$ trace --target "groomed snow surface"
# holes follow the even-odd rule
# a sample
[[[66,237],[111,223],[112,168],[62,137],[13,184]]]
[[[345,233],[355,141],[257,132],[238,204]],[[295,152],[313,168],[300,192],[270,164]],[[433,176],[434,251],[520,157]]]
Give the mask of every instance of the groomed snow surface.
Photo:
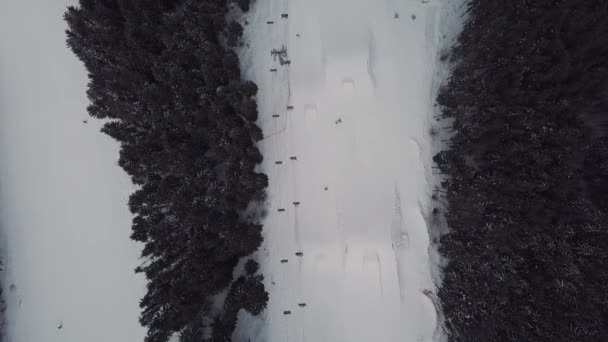
[[[445,37],[440,35],[439,24],[449,1],[359,0],[258,0],[247,18],[245,33],[247,47],[240,52],[244,76],[258,83],[259,122],[265,134],[261,147],[265,160],[261,169],[268,174],[270,182],[264,246],[259,254],[271,299],[261,324],[242,314],[235,341],[338,342],[440,341],[446,339],[434,301],[438,274],[436,246],[431,246],[429,235],[430,194],[435,177],[432,173],[431,159],[434,146],[429,133],[433,122],[433,106],[439,74],[437,52]],[[289,66],[271,55],[271,49],[280,49],[284,45]]]
[[[145,291],[144,279],[134,274],[133,269],[138,263],[139,248],[129,239],[131,216],[125,203],[133,188],[127,176],[116,164],[119,145],[98,131],[102,123],[90,119],[86,125],[86,70],[66,46],[65,23],[62,18],[67,6],[78,0],[1,0],[0,5],[0,225],[4,271],[0,273],[7,306],[8,342],[142,342],[145,331],[138,323],[139,309],[138,304]]]

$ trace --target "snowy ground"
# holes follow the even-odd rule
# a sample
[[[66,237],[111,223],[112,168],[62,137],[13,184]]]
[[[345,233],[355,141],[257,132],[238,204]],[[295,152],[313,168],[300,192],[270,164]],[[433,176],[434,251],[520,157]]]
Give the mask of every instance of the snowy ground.
[[[3,261],[7,264],[1,275],[8,306],[8,342],[74,342],[143,341],[144,332],[137,320],[139,313],[138,303],[144,292],[144,280],[133,273],[140,249],[130,241],[130,216],[126,204],[129,193],[133,190],[128,178],[117,166],[118,145],[99,132],[100,124],[92,120],[86,125],[86,73],[83,66],[66,47],[62,16],[67,4],[75,4],[77,0],[3,0],[0,4],[0,220]]]
[[[430,166],[434,145],[430,136],[437,79],[443,74],[437,68],[437,52],[444,40],[439,28],[445,5],[454,6],[452,1],[358,0],[308,1],[258,0],[248,17],[245,35],[248,47],[241,52],[241,61],[245,77],[254,80],[260,88],[258,99],[261,125],[266,137],[261,146],[265,159],[262,169],[270,176],[269,213],[265,222],[265,243],[259,256],[271,297],[264,322],[254,328],[251,322],[241,323],[235,335],[237,340],[247,341],[247,336],[253,331],[255,341],[365,342],[372,341],[438,341],[444,338],[433,299],[438,277],[436,252],[430,242],[427,224],[431,208],[430,197],[434,177]],[[289,65],[282,65],[269,53],[286,45]]]

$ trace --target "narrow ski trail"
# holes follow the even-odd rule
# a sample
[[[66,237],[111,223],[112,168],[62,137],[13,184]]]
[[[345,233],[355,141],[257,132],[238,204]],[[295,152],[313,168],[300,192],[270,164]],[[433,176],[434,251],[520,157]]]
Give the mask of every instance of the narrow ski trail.
[[[261,262],[270,298],[264,322],[265,333],[253,338],[257,341],[320,342],[383,341],[436,341],[437,313],[430,296],[435,290],[431,269],[435,267],[429,259],[429,236],[427,224],[431,144],[428,132],[433,109],[433,89],[441,2],[382,0],[345,0],[321,1],[268,0],[256,2],[245,28],[245,38],[250,47],[240,53],[244,76],[258,83],[259,122],[266,136],[259,146],[266,157],[261,169],[269,175],[268,215],[265,220],[265,238]],[[288,50],[285,57],[291,64],[282,64],[269,53],[283,46]]]

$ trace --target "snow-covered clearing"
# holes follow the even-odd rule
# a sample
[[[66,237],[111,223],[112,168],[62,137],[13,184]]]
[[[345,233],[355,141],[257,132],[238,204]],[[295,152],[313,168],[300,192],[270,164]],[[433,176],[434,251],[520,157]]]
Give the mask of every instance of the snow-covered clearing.
[[[87,119],[86,70],[65,45],[63,13],[69,4],[76,4],[77,0],[3,0],[0,5],[0,220],[3,261],[7,264],[1,278],[8,307],[8,342],[74,342],[143,341],[144,331],[137,321],[139,314],[138,302],[145,290],[144,279],[135,275],[133,269],[138,263],[139,248],[129,239],[131,216],[125,203],[133,188],[128,178],[116,164],[118,153],[117,144],[99,132],[100,123],[93,120],[83,123]]]
[[[237,342],[253,331],[255,341],[345,341],[438,341],[444,338],[438,314],[433,301],[438,275],[436,250],[431,244],[427,227],[431,209],[431,185],[435,182],[431,166],[433,146],[430,134],[436,85],[435,79],[439,76],[437,51],[443,43],[439,28],[441,17],[453,3],[449,1],[358,0],[310,0],[306,1],[258,0],[247,20],[245,36],[248,47],[241,52],[241,61],[246,78],[254,80],[260,88],[258,99],[261,125],[266,137],[261,146],[265,160],[262,168],[270,178],[268,215],[265,221],[265,243],[259,255],[270,294],[269,307],[262,323],[254,327],[251,322],[241,323],[235,334]],[[288,65],[271,56],[271,49],[279,49],[286,45]]]

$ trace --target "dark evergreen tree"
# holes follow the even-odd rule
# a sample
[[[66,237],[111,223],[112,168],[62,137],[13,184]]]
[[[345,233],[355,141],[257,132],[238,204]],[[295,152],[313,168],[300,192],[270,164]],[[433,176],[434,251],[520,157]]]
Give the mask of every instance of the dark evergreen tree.
[[[449,204],[446,218],[451,232],[442,237],[440,251],[449,261],[439,293],[451,341],[482,342],[501,341],[605,341],[608,335],[608,274],[604,266],[608,260],[607,188],[608,184],[607,98],[608,92],[608,3],[604,1],[548,0],[525,1],[473,0],[469,4],[469,18],[450,56],[456,64],[449,82],[438,97],[444,116],[452,120],[455,134],[450,143],[450,150],[439,153],[434,159],[443,174],[447,174],[443,193]]]
[[[231,341],[231,336],[236,324],[239,310],[243,309],[253,315],[259,315],[265,310],[269,297],[264,288],[262,275],[249,274],[246,276],[242,276],[232,283],[224,304],[222,314],[215,319],[213,325],[213,342],[227,341]]]
[[[250,6],[251,0],[236,0],[238,1],[238,5],[243,12],[248,12],[250,8]]]
[[[148,280],[147,293],[141,301],[141,323],[148,328],[147,342],[165,342],[174,333],[180,333],[183,341],[202,340],[203,321],[212,320],[209,300],[233,284],[233,272],[240,259],[254,252],[261,244],[261,224],[244,220],[244,211],[251,202],[263,198],[268,181],[266,175],[253,171],[263,158],[254,143],[262,138],[261,130],[253,123],[257,118],[256,85],[241,79],[237,55],[220,44],[219,35],[229,31],[237,41],[243,30],[236,22],[228,26],[225,21],[226,0],[80,0],[80,7],[70,7],[65,16],[68,26],[68,45],[86,66],[90,80],[87,93],[90,100],[89,112],[93,117],[109,119],[101,130],[121,143],[119,164],[139,187],[130,197],[129,208],[134,215],[132,238],[145,244],[142,254],[146,261],[135,271],[144,273]],[[264,285],[249,276],[242,291],[250,291],[259,301],[268,299],[260,295]],[[246,307],[257,313],[266,303],[255,303]]]
[[[234,47],[238,44],[242,36],[243,32],[243,28],[240,23],[236,22],[237,21],[232,21],[227,27],[226,32],[227,42],[229,46]]]
[[[256,273],[259,269],[259,265],[256,261],[252,259],[248,259],[246,263],[245,264],[245,270],[247,274],[248,275],[252,275]]]

